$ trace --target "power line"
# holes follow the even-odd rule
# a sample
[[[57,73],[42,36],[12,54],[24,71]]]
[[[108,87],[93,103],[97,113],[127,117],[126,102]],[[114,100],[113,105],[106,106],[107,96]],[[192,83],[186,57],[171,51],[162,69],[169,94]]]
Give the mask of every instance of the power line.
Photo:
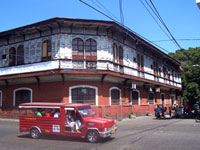
[[[151,10],[153,13],[157,18],[160,22],[165,28],[169,34],[169,35],[166,33],[157,21],[150,11],[147,7],[143,2],[142,0],[140,0],[140,1],[145,8],[157,24],[160,28],[170,40],[170,41],[175,42],[173,43],[181,49],[181,47],[174,37],[165,23],[159,13],[152,1],[150,0],[151,4],[150,6],[149,2],[146,1],[148,0],[145,0],[145,2]],[[172,38],[173,40],[170,39]]]
[[[170,52],[160,46],[154,43],[141,35],[135,32],[129,28],[125,26],[123,26],[126,30],[133,33],[137,36],[148,42],[152,44],[158,48],[161,49],[166,52],[168,53]],[[105,16],[115,22],[116,24],[121,25],[119,22],[108,15],[102,12],[96,8],[90,5],[82,0],[78,0],[81,2],[91,8]],[[128,35],[134,39],[136,37],[134,37],[127,32]]]
[[[121,24],[116,20],[114,19],[110,16],[104,13],[92,6],[82,0],[78,0],[81,2],[91,8],[105,16],[110,19],[113,20],[113,21],[119,23],[117,24]]]
[[[105,13],[106,13],[111,17],[115,18],[117,20],[119,19],[110,11],[98,0],[91,0],[98,8],[103,9]]]
[[[200,41],[200,39],[175,39],[178,41]],[[162,40],[152,41],[155,42],[164,42],[173,41],[173,39],[168,39],[170,40]]]
[[[164,26],[172,38],[173,40],[180,49],[181,49],[181,47],[172,34],[166,24],[163,20],[159,13],[157,9],[153,3],[152,0],[149,0],[155,11],[157,15],[156,16],[158,15],[160,17],[158,17],[161,22]],[[146,0],[144,1],[148,2]],[[153,12],[154,12],[154,11],[153,10]]]
[[[171,39],[164,29],[163,29],[155,18],[147,7],[143,2],[142,0],[140,0],[140,1],[145,8],[154,20],[159,27],[163,32],[163,34],[164,32],[166,36],[170,39]]]
[[[163,34],[164,32],[166,36],[170,39],[172,38],[166,33],[166,32],[160,25],[157,21],[153,15],[147,7],[142,1],[143,0],[140,0],[140,1],[146,9],[151,16],[160,28],[163,32]],[[162,20],[159,16],[147,1],[148,0],[145,0],[146,3],[154,14],[162,24],[163,24]],[[176,43],[172,40],[172,43],[173,41],[176,46]]]

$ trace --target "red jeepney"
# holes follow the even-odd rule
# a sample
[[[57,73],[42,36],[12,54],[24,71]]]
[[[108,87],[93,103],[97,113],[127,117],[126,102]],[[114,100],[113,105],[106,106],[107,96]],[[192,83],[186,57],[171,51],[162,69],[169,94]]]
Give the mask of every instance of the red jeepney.
[[[114,134],[117,129],[115,121],[111,119],[103,118],[98,117],[95,113],[91,108],[89,104],[77,104],[55,103],[24,103],[19,105],[20,113],[19,120],[20,118],[19,124],[19,128],[20,132],[30,132],[31,138],[38,138],[42,134],[55,134],[65,136],[69,136],[85,138],[90,142],[97,142],[100,138],[104,138],[109,137]],[[69,124],[69,113],[72,119]]]

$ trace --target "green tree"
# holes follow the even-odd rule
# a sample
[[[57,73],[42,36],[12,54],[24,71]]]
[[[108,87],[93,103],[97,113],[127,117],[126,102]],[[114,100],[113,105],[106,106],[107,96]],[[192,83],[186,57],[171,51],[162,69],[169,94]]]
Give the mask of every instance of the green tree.
[[[178,50],[174,53],[169,53],[169,55],[180,62],[184,70],[184,72],[181,77],[182,77],[182,84],[183,92],[182,90],[183,96],[183,98],[184,102],[189,103],[187,104],[193,105],[198,101],[200,100],[200,48],[189,48],[188,50],[184,49]]]

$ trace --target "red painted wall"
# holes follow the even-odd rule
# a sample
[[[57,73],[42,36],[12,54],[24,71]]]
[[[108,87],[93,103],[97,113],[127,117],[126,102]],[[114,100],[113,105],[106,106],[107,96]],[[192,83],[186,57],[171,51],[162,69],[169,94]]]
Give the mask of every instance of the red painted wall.
[[[64,102],[68,103],[69,101],[69,87],[79,85],[87,85],[94,86],[98,88],[98,106],[93,106],[94,109],[99,116],[105,117],[105,116],[114,118],[118,119],[126,117],[130,114],[131,111],[134,111],[136,115],[145,115],[149,112],[154,114],[154,111],[155,105],[149,105],[148,102],[148,91],[142,87],[137,88],[140,92],[140,105],[130,105],[130,89],[124,88],[120,88],[118,84],[105,82],[103,84],[100,82],[96,81],[65,81],[64,84],[61,82],[39,83],[41,85],[35,84],[17,85],[0,88],[3,94],[2,101],[2,106],[3,104],[0,114],[4,112],[2,110],[10,109],[13,109],[13,94],[15,89],[22,88],[28,88],[32,89],[32,101],[35,102]],[[109,106],[109,89],[113,87],[117,87],[121,89],[121,96],[122,106]],[[169,91],[161,91],[161,93],[165,93],[166,105],[170,105],[170,95]],[[157,100],[155,104],[161,104],[160,93],[156,93],[155,95]]]

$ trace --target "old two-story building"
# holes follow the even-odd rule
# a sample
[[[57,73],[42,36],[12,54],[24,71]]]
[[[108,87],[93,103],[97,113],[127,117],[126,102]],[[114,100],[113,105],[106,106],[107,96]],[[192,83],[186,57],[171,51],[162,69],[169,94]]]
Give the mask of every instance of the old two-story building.
[[[175,60],[133,32],[112,21],[107,21],[63,18],[54,18],[47,20],[3,32],[0,32],[0,116],[15,116],[18,110],[17,106],[21,103],[28,102],[55,102],[78,103],[90,103],[99,116],[110,116],[114,118],[125,117],[132,111],[137,115],[143,115],[147,113],[153,113],[156,104],[162,104],[169,106],[176,104],[181,105],[181,77],[180,75],[182,71],[180,63]]]

